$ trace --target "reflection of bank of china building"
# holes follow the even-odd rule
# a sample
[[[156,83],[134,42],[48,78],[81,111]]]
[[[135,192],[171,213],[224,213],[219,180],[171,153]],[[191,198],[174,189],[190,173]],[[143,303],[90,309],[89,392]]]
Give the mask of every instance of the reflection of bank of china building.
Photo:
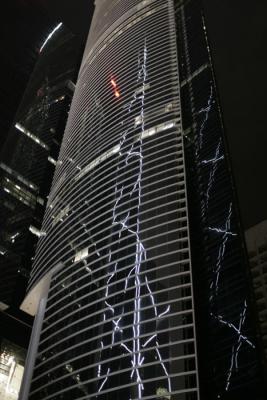
[[[213,399],[262,399],[258,357],[247,286],[247,272],[234,199],[229,167],[202,16],[197,1],[146,0],[98,1],[80,73],[42,230],[47,234],[40,238],[28,294],[22,307],[34,313],[33,293],[45,296],[44,286],[50,284],[29,396],[30,400],[89,399],[173,399],[178,400]],[[42,300],[39,306],[39,320],[45,306]],[[38,321],[35,325],[35,342],[40,326]]]

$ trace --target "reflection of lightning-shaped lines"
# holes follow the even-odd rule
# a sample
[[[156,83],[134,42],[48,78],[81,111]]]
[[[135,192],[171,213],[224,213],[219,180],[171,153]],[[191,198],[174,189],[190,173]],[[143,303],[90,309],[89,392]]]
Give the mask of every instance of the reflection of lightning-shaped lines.
[[[210,94],[207,105],[205,108],[201,108],[198,112],[198,114],[200,114],[204,113],[204,118],[201,124],[199,132],[199,151],[202,147],[203,141],[203,133],[205,129],[209,116],[212,107],[213,101],[213,88],[211,84],[210,89]]]
[[[206,226],[205,230],[216,235],[218,240],[218,254],[213,268],[210,286],[210,294],[209,298],[210,304],[210,316],[220,324],[225,326],[232,330],[233,336],[237,336],[237,341],[233,343],[230,358],[230,367],[226,374],[226,378],[225,391],[228,391],[231,383],[231,379],[234,371],[238,372],[238,356],[242,345],[244,344],[250,347],[255,348],[254,344],[242,333],[246,319],[247,309],[246,299],[241,307],[239,323],[238,325],[229,321],[227,317],[221,315],[216,310],[218,306],[217,300],[220,287],[225,282],[221,282],[221,276],[226,250],[227,242],[238,235],[231,230],[232,203],[230,202],[228,211],[226,217],[225,223],[220,226]],[[204,135],[211,112],[213,111],[212,106],[215,102],[213,99],[213,87],[211,83],[209,98],[206,106],[200,109],[197,114],[205,116],[200,121],[200,127],[198,131],[198,135],[195,150],[195,157],[196,163],[200,171],[209,169],[208,174],[208,181],[205,193],[201,199],[201,214],[204,221],[209,219],[209,206],[212,201],[212,196],[214,189],[216,174],[221,162],[224,158],[222,142],[222,138],[218,139],[214,155],[208,159],[202,159],[201,154],[203,149]],[[216,397],[220,398],[220,394]]]
[[[109,374],[110,372],[110,368],[107,369],[107,374],[105,378],[101,384],[99,388],[98,392],[102,392],[101,391],[103,388],[105,384],[108,379]]]
[[[224,229],[216,228],[208,227],[207,230],[212,231],[219,233],[223,233],[227,235],[233,236],[237,236],[237,234],[229,231],[227,231]]]
[[[242,329],[246,320],[247,304],[245,299],[242,312],[240,314],[240,318],[238,328],[232,323],[225,321],[222,316],[218,315],[210,314],[222,324],[227,326],[235,332],[238,336],[237,341],[232,347],[232,351],[229,370],[227,374],[225,390],[228,391],[231,382],[231,378],[234,371],[238,371],[238,357],[240,349],[242,344],[246,344],[250,347],[255,348],[255,346],[246,336],[242,334]]]
[[[202,164],[206,164],[213,163],[217,162],[225,158],[224,157],[223,155],[217,158],[207,159],[209,160],[204,160],[203,159]]]
[[[145,260],[146,256],[145,250],[140,238],[140,222],[139,217],[141,202],[141,180],[143,168],[142,143],[142,135],[140,135],[137,149],[134,149],[134,144],[132,143],[129,150],[124,153],[123,151],[125,146],[126,139],[128,139],[128,130],[126,130],[122,136],[120,143],[120,156],[125,157],[124,165],[127,166],[131,158],[136,158],[139,163],[139,169],[136,181],[130,193],[131,198],[135,195],[137,195],[137,209],[136,230],[128,228],[129,211],[123,219],[118,218],[117,214],[117,210],[124,192],[123,186],[119,191],[116,186],[115,192],[118,196],[113,210],[113,224],[120,224],[120,235],[122,230],[127,231],[130,235],[135,237],[136,246],[135,257],[135,262],[134,266],[130,271],[125,281],[125,291],[127,290],[129,279],[134,273],[135,293],[133,323],[133,331],[132,352],[130,353],[132,357],[131,361],[133,369],[132,368],[131,378],[136,377],[136,379],[138,390],[138,396],[141,397],[144,388],[140,374],[139,369],[145,359],[141,355],[140,333],[141,313],[141,302],[140,298],[141,294],[141,286],[140,275],[141,263]],[[141,109],[142,131],[144,130],[144,87],[147,75],[146,71],[147,49],[145,43],[142,64],[138,72],[138,83],[142,78],[143,84],[143,89],[140,100],[141,100]],[[133,98],[130,102],[127,110],[129,114],[133,105],[137,99],[135,93]],[[141,61],[139,56],[138,61],[138,65],[140,65]]]
[[[145,105],[145,87],[147,79],[147,46],[145,42],[142,54],[138,56],[138,62],[137,87],[142,89],[138,93],[135,91],[131,99],[125,108],[126,112],[126,117],[129,121],[130,114],[134,105],[138,102],[140,106],[141,126],[141,132],[138,141],[129,128],[125,129],[121,137],[119,144],[119,159],[116,172],[119,177],[121,170],[127,170],[129,163],[133,161],[137,164],[138,172],[136,178],[131,187],[127,189],[117,181],[115,188],[115,202],[113,207],[112,220],[112,226],[120,230],[115,229],[119,246],[121,238],[126,236],[134,240],[135,252],[134,264],[126,276],[124,284],[124,294],[129,289],[130,280],[134,280],[134,306],[132,332],[132,339],[127,340],[127,345],[121,342],[119,346],[130,355],[132,368],[130,377],[135,380],[137,386],[138,398],[142,398],[144,387],[140,373],[140,367],[143,365],[145,358],[141,350],[146,347],[148,343],[154,341],[156,349],[155,350],[156,355],[168,380],[169,391],[171,392],[171,387],[170,378],[159,349],[159,344],[157,334],[153,334],[142,343],[140,338],[142,322],[141,307],[141,265],[147,258],[145,249],[140,236],[140,219],[139,219],[141,204],[142,186],[141,182],[143,170],[143,157],[142,153],[143,141],[142,137],[145,129],[144,107]],[[107,308],[103,315],[103,321],[111,320],[112,326],[111,339],[109,345],[111,350],[115,344],[119,337],[120,342],[123,340],[123,320],[124,310],[123,305],[120,309],[109,301],[105,300],[105,304]],[[105,296],[106,300],[112,292],[110,288],[111,283],[116,279],[116,275],[119,269],[119,262],[112,259],[112,249],[109,250],[108,264],[113,266],[106,283]],[[149,295],[154,314],[156,320],[163,318],[170,310],[170,305],[159,315],[153,294],[146,276],[145,277],[145,287]],[[122,207],[125,203],[126,199],[136,201],[136,207],[134,211],[136,222],[134,227],[129,228],[130,211],[123,212]],[[98,391],[100,392],[108,380],[110,369],[108,369]],[[98,377],[104,376],[100,367],[98,370]],[[100,352],[100,361],[102,357],[103,346]],[[107,312],[109,315],[107,319]]]
[[[229,236],[228,232],[230,232],[231,223],[232,209],[232,203],[230,203],[229,209],[223,232],[222,240],[220,245],[215,268],[214,267],[213,276],[213,280],[210,285],[211,293],[210,300],[213,300],[216,295],[217,295],[218,289],[219,280],[222,267],[222,263],[224,258],[226,246],[226,244],[229,238]]]
[[[228,391],[230,386],[231,382],[232,375],[234,371],[238,371],[238,357],[240,349],[243,343],[248,345],[253,348],[255,348],[254,344],[245,336],[242,333],[242,329],[244,325],[246,317],[247,307],[246,299],[244,300],[244,304],[242,312],[240,314],[240,318],[238,327],[233,323],[228,321],[221,315],[216,314],[212,312],[210,313],[212,317],[216,319],[219,323],[226,326],[232,330],[237,336],[237,342],[233,344],[231,354],[230,365],[229,369],[227,373],[225,391]],[[212,304],[215,301],[218,294],[219,286],[219,280],[226,248],[227,240],[228,242],[229,237],[237,235],[231,231],[232,202],[230,203],[229,210],[226,220],[224,229],[216,228],[207,228],[216,232],[222,234],[222,240],[220,244],[217,258],[216,265],[213,272],[213,280],[210,286],[211,291],[210,300]]]
[[[220,154],[221,143],[222,141],[220,138],[218,145],[217,145],[214,158],[212,160],[205,160],[201,162],[203,163],[212,162],[212,165],[211,170],[209,176],[208,185],[206,193],[206,201],[205,205],[207,211],[208,207],[210,195],[211,190],[214,182],[215,174],[217,170],[218,166],[218,161],[222,160],[222,156],[218,155]]]

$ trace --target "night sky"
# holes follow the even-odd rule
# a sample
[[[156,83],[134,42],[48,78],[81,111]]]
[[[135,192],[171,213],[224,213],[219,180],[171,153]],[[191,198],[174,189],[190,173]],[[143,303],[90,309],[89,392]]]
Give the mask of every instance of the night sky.
[[[266,100],[267,88],[267,57],[266,53],[267,33],[267,0],[257,0],[253,2],[248,0],[203,0],[204,4],[209,38],[212,51],[219,94],[229,146],[243,223],[245,228],[255,224],[263,219],[267,219],[267,192],[265,174],[267,159],[266,153],[267,149],[267,130],[265,120],[267,113],[267,104]],[[94,0],[35,0],[35,4],[39,4],[47,10],[49,15],[56,21],[62,21],[74,32],[86,37],[93,9]],[[16,0],[17,2],[30,3],[30,0]]]

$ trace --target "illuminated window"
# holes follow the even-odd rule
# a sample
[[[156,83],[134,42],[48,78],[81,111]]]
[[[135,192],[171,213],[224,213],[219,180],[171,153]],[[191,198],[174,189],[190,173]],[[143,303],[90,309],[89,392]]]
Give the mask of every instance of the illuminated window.
[[[84,259],[89,255],[88,248],[89,247],[85,248],[77,252],[74,259],[74,262],[76,262],[80,261]]]
[[[148,82],[147,84],[145,84],[141,86],[137,89],[136,89],[135,93],[136,95],[140,94],[149,89],[150,85]]]
[[[44,203],[44,199],[38,196],[37,198],[37,202],[41,205],[43,206],[45,202]]]
[[[67,217],[70,210],[70,206],[69,205],[64,208],[65,209],[60,210],[60,211],[53,219],[53,216],[52,215],[53,220],[52,225],[53,226],[54,226],[59,222],[63,222],[63,220]]]
[[[160,124],[156,126],[143,131],[142,133],[141,131],[141,137],[142,139],[146,138],[155,134],[172,128],[175,127],[176,124],[175,121],[170,121],[168,122],[167,122]]]
[[[142,122],[142,116],[139,116],[135,117],[135,127],[141,124]]]
[[[29,187],[30,188],[36,191],[38,191],[39,190],[37,186],[23,177],[14,170],[10,168],[10,167],[3,163],[0,163],[0,168],[2,169],[9,174],[12,175],[22,183]]]
[[[29,231],[39,238],[46,235],[46,232],[42,231],[35,227],[31,225],[29,227]]]
[[[4,256],[7,252],[7,250],[2,246],[0,246],[0,256]]]
[[[4,178],[3,181],[3,190],[7,193],[11,195],[21,202],[28,206],[29,206],[34,209],[35,208],[37,199],[35,195],[34,195],[29,191],[14,182],[8,178]],[[42,199],[38,197],[38,199]]]
[[[79,179],[85,175],[91,170],[111,156],[120,151],[120,146],[116,145],[98,157],[80,171],[78,175],[75,177],[75,181],[79,180]],[[172,120],[174,121],[169,121],[148,129],[141,132],[141,139],[142,139],[146,138],[155,134],[172,128],[176,126],[176,120]],[[142,117],[138,116],[135,120],[135,124],[140,121]],[[137,141],[140,139],[138,138],[135,140]]]
[[[19,392],[24,370],[25,360],[26,354],[25,350],[5,340],[1,343],[0,364],[0,398],[4,400],[14,400],[18,399]]]
[[[99,164],[104,161],[111,156],[119,152],[120,148],[120,146],[118,145],[116,145],[102,154],[85,167],[80,172],[75,178],[76,182],[78,180]]]
[[[32,140],[43,148],[49,151],[49,147],[36,136],[34,135],[29,131],[23,127],[20,123],[16,123],[15,126],[19,131],[23,133]]]
[[[48,161],[54,165],[55,167],[57,164],[57,163],[55,159],[50,156],[48,156]]]

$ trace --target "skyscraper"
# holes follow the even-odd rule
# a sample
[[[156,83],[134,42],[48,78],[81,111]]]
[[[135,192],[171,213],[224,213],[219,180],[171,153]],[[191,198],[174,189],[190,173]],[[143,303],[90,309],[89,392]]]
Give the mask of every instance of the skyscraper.
[[[250,398],[263,399],[260,360],[256,340],[256,329],[251,310],[250,288],[247,279],[247,267],[223,129],[217,98],[204,21],[198,1],[148,0],[116,1],[98,0],[80,72],[42,228],[44,235],[40,238],[28,292],[22,307],[37,316],[21,399],[27,399],[31,379],[30,399],[149,399],[193,400]]]
[[[47,198],[50,189],[56,162],[73,93],[74,86],[72,82],[77,77],[78,67],[82,55],[81,50],[82,40],[60,24],[55,24],[40,45],[40,52],[38,61],[27,88],[13,124],[8,134],[6,143],[0,154],[0,324],[1,328],[0,337],[0,398],[17,400],[21,374],[23,367],[23,357],[29,342],[32,324],[32,318],[18,310],[24,296],[38,236],[42,235],[41,226]]]
[[[42,234],[40,230],[48,193],[50,189],[56,162],[73,93],[73,84],[71,80],[75,80],[81,55],[81,47],[80,38],[75,36],[61,24],[56,24],[57,30],[52,29],[49,35],[49,40],[45,40],[40,50],[39,59],[15,118],[0,156],[0,279],[0,301],[7,306],[20,304],[24,295],[35,249],[38,236]],[[23,285],[24,292],[20,293],[19,288]],[[63,67],[62,60],[66,61]]]
[[[0,84],[0,147],[2,147],[6,139],[14,118],[16,112],[38,57],[38,50],[47,31],[49,32],[53,23],[47,14],[43,10],[39,2],[31,1],[23,2],[19,0],[13,0],[7,3],[4,9],[2,9],[2,23],[0,29],[0,45],[2,54],[1,71],[2,78]]]

